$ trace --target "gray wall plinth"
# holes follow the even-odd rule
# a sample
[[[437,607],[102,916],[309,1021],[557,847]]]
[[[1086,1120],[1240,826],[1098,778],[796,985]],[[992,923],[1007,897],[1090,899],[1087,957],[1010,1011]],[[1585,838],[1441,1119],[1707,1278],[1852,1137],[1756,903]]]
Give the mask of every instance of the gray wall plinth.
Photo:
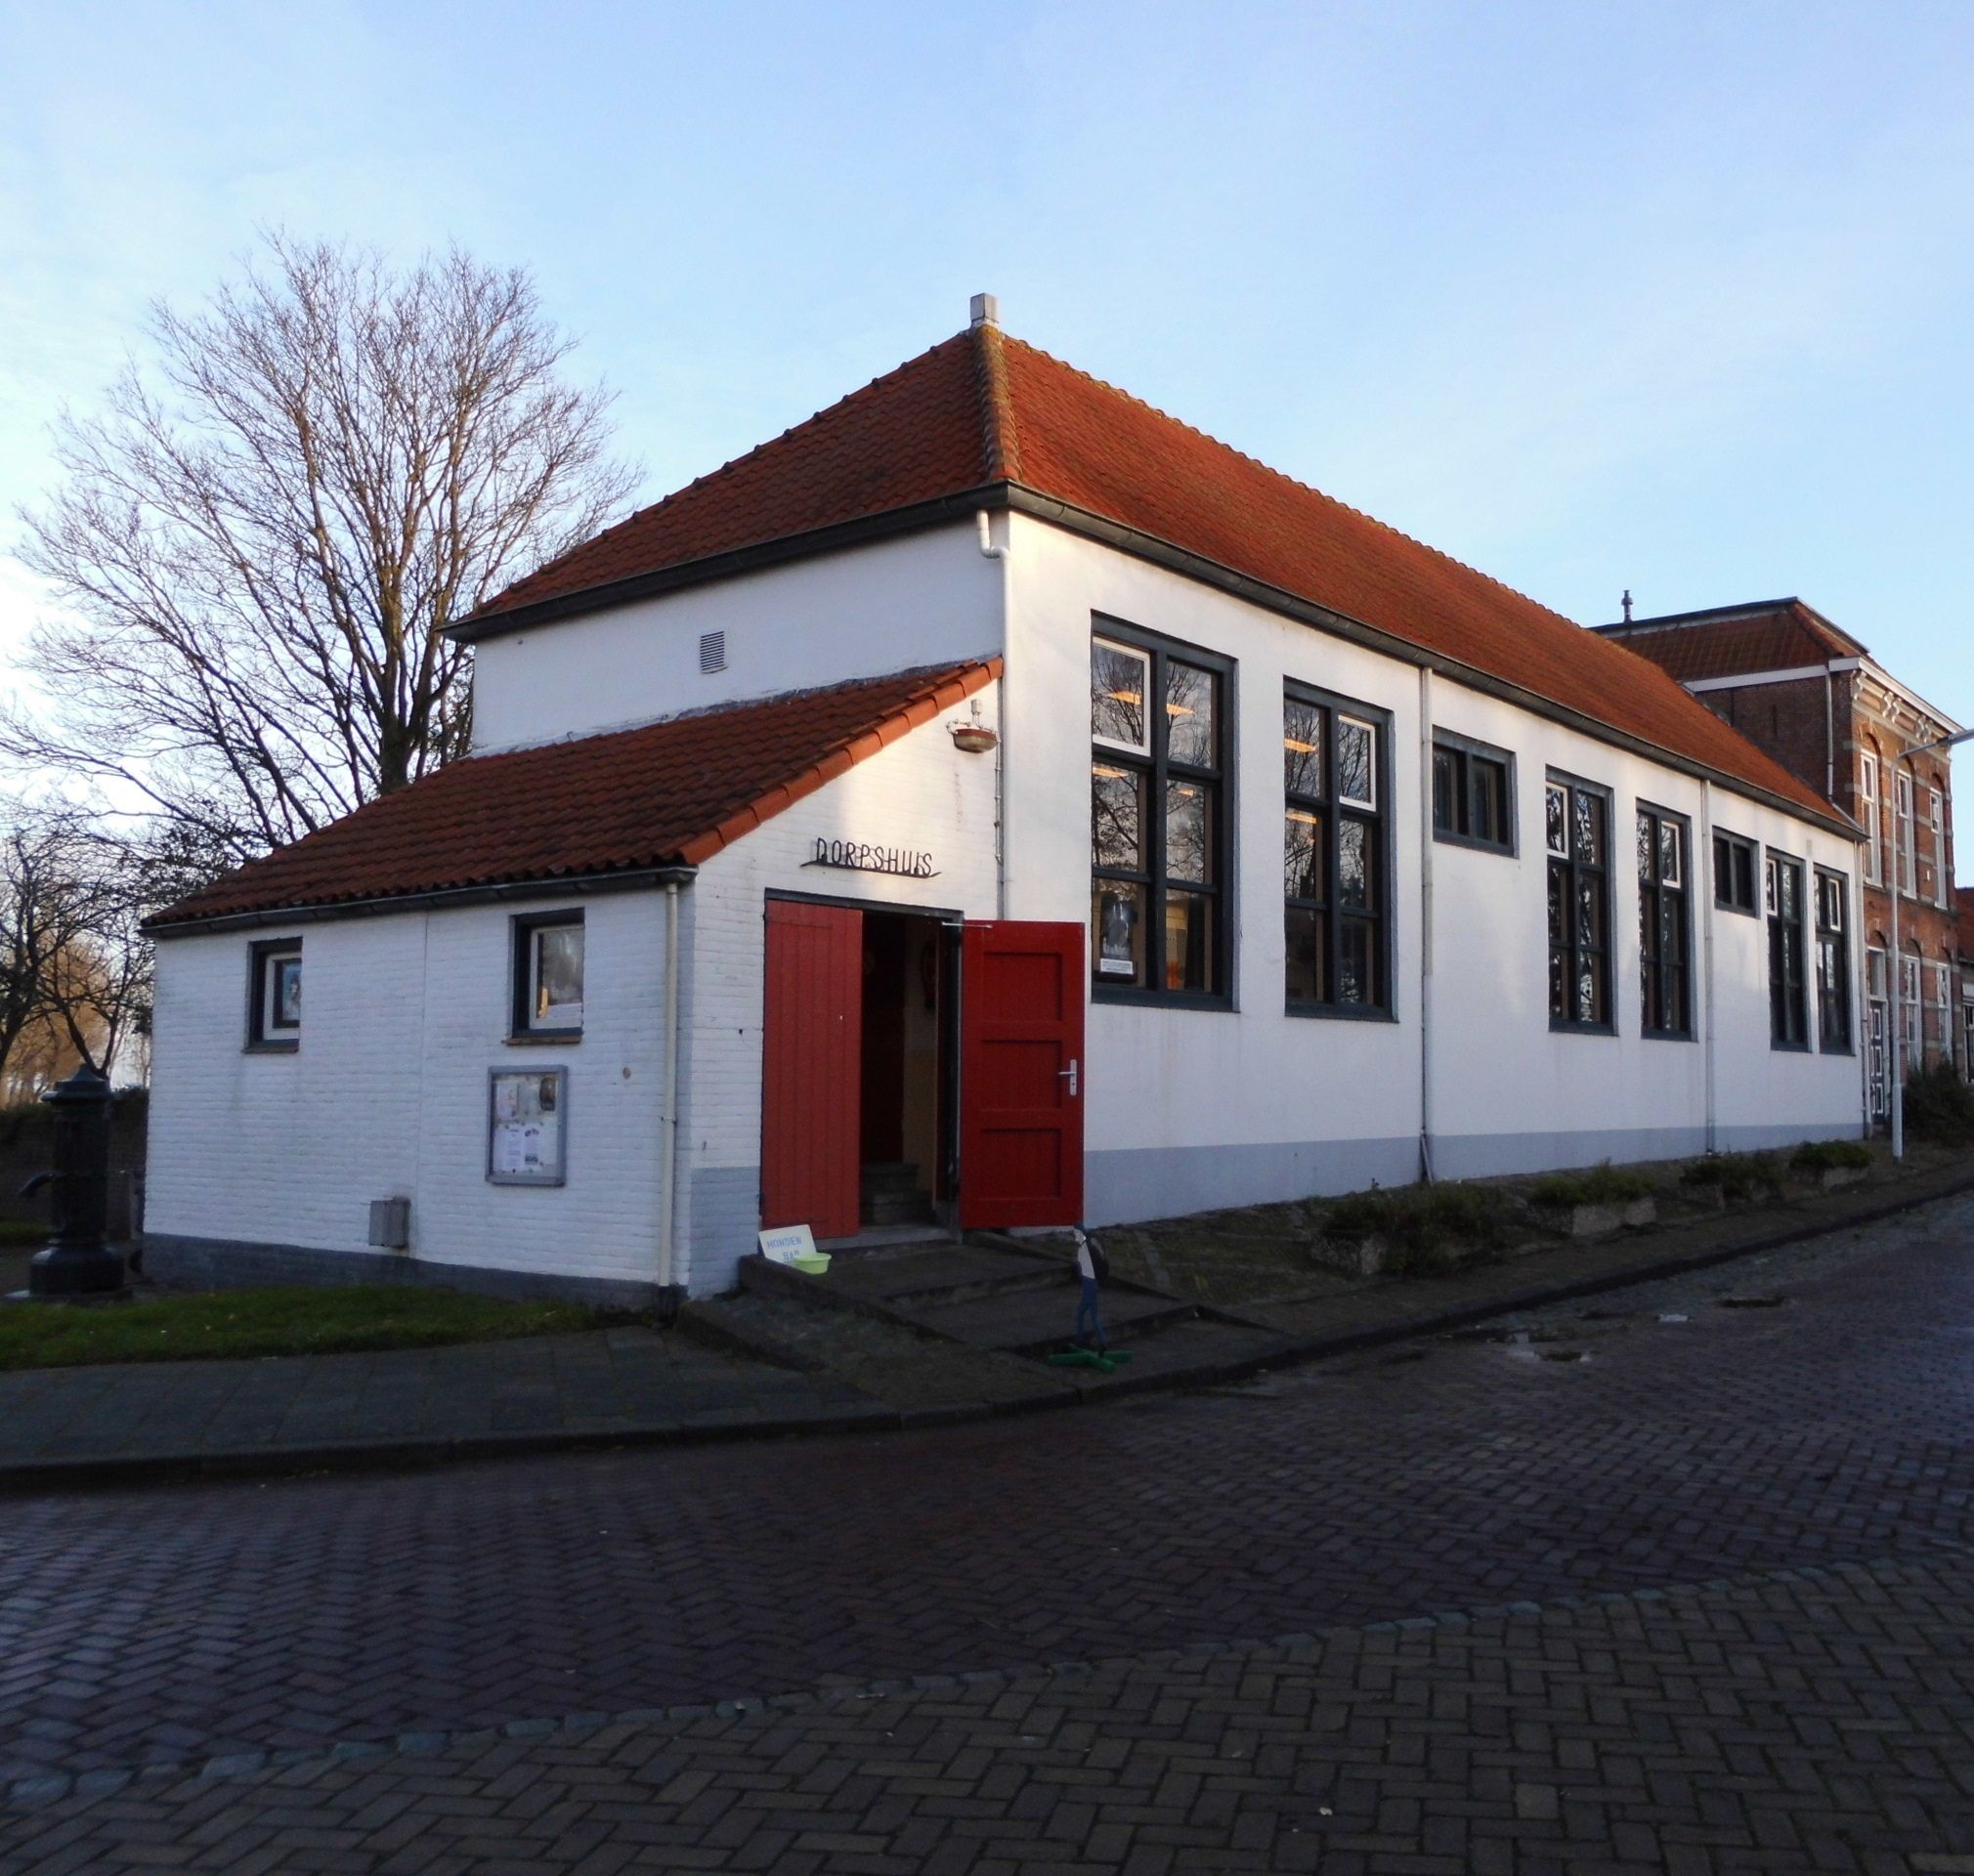
[[[664,1300],[657,1283],[435,1262],[399,1254],[358,1249],[339,1251],[289,1245],[150,1233],[143,1239],[143,1275],[165,1290],[397,1284],[450,1289],[507,1300],[570,1300],[608,1308],[646,1309]]]

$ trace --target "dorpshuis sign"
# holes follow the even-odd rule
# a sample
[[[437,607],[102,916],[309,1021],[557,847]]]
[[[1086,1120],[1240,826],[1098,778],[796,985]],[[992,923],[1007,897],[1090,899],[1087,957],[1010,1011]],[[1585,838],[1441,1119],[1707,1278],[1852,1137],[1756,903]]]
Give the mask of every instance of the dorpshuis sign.
[[[931,852],[817,837],[814,841],[811,858],[803,865],[888,874],[912,878],[928,878],[937,876]]]

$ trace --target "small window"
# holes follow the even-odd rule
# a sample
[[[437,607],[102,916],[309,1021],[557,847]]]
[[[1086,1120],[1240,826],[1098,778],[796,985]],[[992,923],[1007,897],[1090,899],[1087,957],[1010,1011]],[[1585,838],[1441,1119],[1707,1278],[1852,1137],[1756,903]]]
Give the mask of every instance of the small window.
[[[1690,943],[1685,883],[1687,826],[1683,819],[1642,804],[1637,811],[1642,1027],[1644,1035],[1683,1039],[1691,1035],[1690,993]]]
[[[1802,863],[1772,853],[1767,858],[1765,873],[1765,901],[1769,929],[1772,1047],[1790,1049],[1808,1049],[1806,991],[1803,875]]]
[[[1150,754],[1146,702],[1150,687],[1150,656],[1147,652],[1095,637],[1092,650],[1091,694],[1093,743],[1142,755]]]
[[[1433,749],[1434,829],[1437,839],[1511,854],[1516,848],[1513,808],[1513,757],[1509,753],[1438,731]]]
[[[1852,1045],[1846,927],[1848,883],[1844,875],[1818,868],[1816,874],[1817,985],[1820,1045],[1825,1051],[1848,1051]]]
[[[249,1045],[256,1048],[292,1050],[299,1046],[301,1024],[302,946],[300,938],[261,942],[250,948]]]
[[[1750,915],[1756,914],[1756,854],[1753,842],[1731,832],[1716,831],[1713,836],[1714,902],[1717,907]]]
[[[1552,1029],[1610,1033],[1610,914],[1609,869],[1609,795],[1602,787],[1552,776],[1545,789],[1545,838],[1547,853],[1549,1004]]]
[[[583,1027],[584,923],[580,911],[516,917],[513,927],[514,996],[511,1033],[514,1038],[567,1041],[579,1038]]]

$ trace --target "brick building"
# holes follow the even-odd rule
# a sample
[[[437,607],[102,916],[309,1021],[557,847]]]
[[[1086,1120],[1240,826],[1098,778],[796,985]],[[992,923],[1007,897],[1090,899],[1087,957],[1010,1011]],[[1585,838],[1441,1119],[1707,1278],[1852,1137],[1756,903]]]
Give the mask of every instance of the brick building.
[[[1974,1083],[1974,887],[1960,887],[1956,891],[1958,913],[1960,1060],[1963,1077]]]
[[[1864,858],[1869,1099],[1874,1116],[1889,1109],[1885,1044],[1890,1016],[1891,884],[1895,866],[1901,894],[1902,1015],[1908,1063],[1952,1058],[1966,1067],[1966,1020],[1961,1010],[1962,958],[1971,945],[1953,888],[1950,760],[1939,750],[1901,764],[1901,754],[1957,732],[1961,726],[1893,678],[1862,644],[1797,597],[1612,622],[1597,629],[1663,667],[1719,715],[1857,821],[1869,835]]]

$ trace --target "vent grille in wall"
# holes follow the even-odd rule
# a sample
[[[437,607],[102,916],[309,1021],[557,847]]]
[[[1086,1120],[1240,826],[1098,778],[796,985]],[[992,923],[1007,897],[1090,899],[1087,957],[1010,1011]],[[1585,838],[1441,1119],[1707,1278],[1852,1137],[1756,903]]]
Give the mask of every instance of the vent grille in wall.
[[[699,661],[702,673],[712,673],[724,670],[727,666],[726,636],[724,629],[702,633],[699,642]]]

